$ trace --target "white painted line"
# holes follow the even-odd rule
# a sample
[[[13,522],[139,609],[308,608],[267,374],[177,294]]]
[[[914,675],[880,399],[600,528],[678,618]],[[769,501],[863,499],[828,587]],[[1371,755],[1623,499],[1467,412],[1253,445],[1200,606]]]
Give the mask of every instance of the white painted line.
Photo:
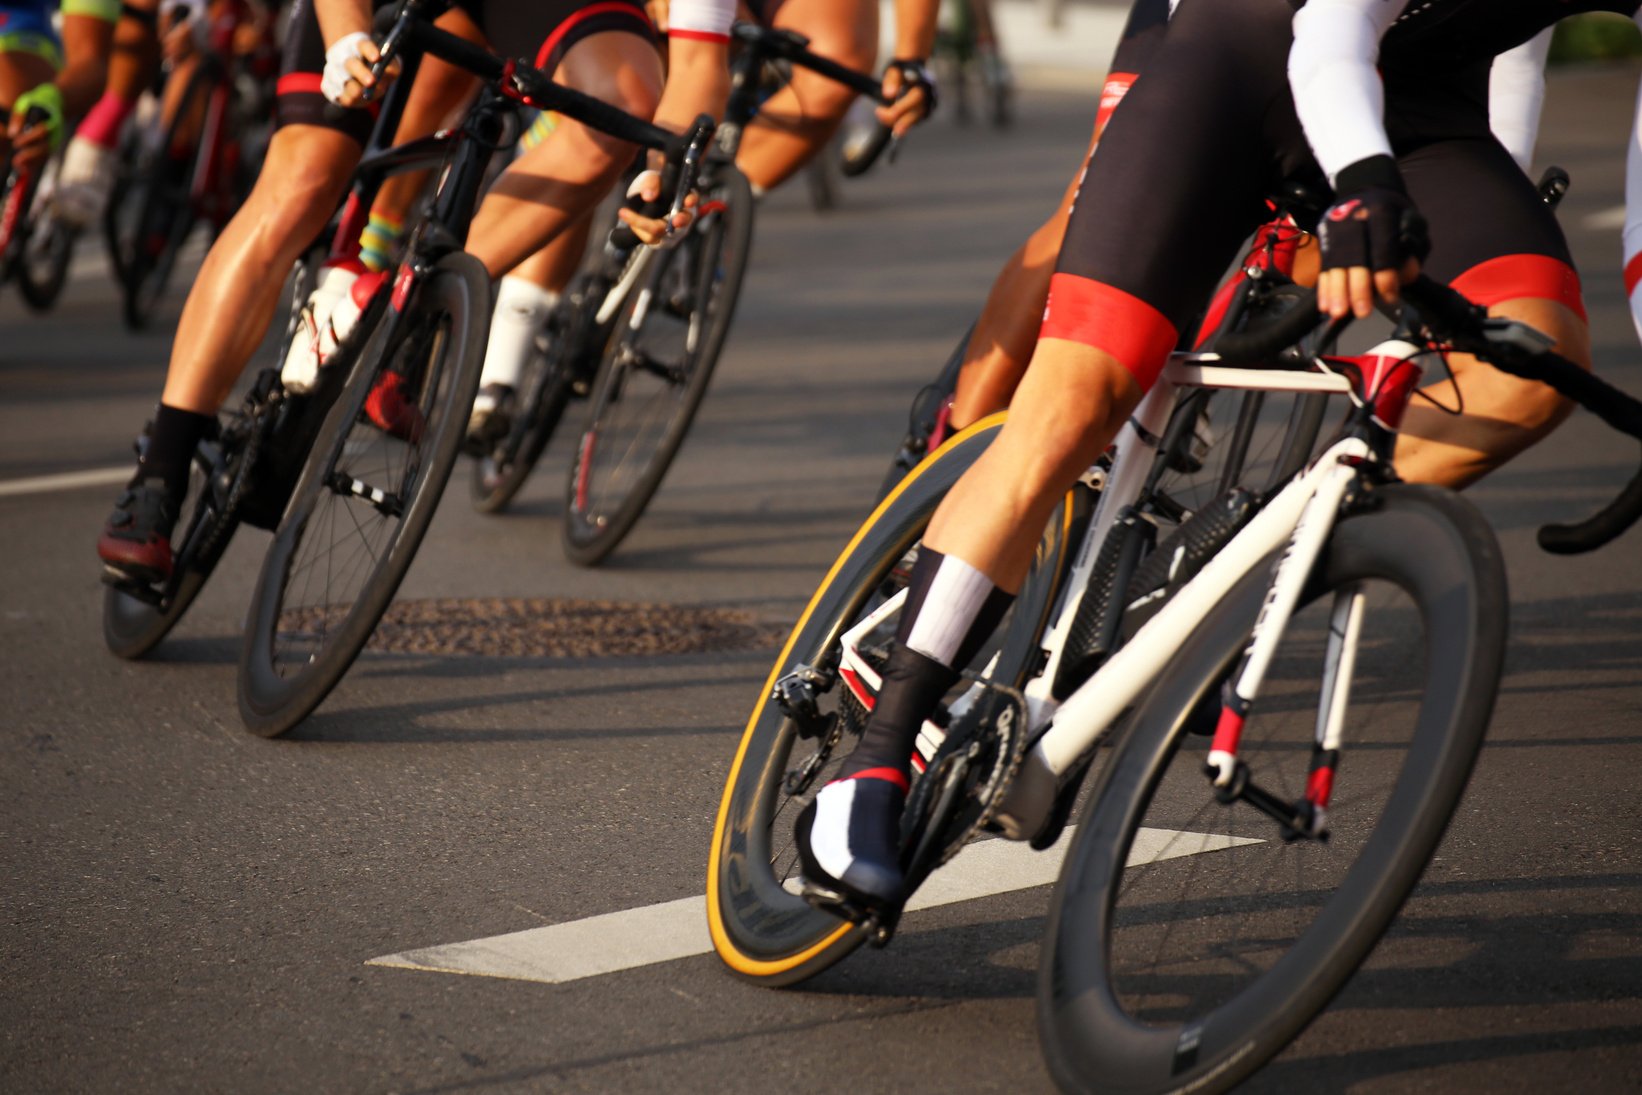
[[[1583,227],[1590,230],[1616,230],[1624,227],[1626,218],[1626,209],[1623,204],[1606,210],[1586,215],[1581,222]]]
[[[133,470],[130,465],[123,466],[49,475],[5,481],[0,481],[0,497],[8,497],[122,483],[130,479]]]
[[[470,941],[408,951],[372,959],[366,964],[407,969],[523,980],[556,984],[708,953],[713,949],[706,924],[706,896],[699,896]],[[1009,841],[993,840],[975,843],[927,880],[907,906],[913,911],[1054,883],[1071,840],[1069,832],[1053,849],[1037,854]],[[1262,841],[1213,834],[1142,828],[1127,861],[1129,866],[1221,850]]]

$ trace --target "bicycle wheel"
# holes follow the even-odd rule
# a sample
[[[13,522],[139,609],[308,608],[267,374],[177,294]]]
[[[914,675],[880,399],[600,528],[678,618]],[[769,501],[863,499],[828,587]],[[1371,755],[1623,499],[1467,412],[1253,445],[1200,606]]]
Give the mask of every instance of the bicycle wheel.
[[[165,638],[190,607],[222,557],[238,525],[236,510],[245,479],[236,472],[248,455],[242,450],[232,461],[219,461],[216,441],[206,441],[197,450],[182,511],[188,515],[180,527],[171,580],[164,587],[157,602],[112,584],[104,589],[103,632],[106,646],[116,656],[133,661],[146,655]],[[213,477],[226,480],[213,484]]]
[[[17,267],[19,292],[26,304],[38,313],[49,310],[56,302],[65,285],[78,231],[65,224],[46,210],[40,209],[34,213]]]
[[[554,434],[572,394],[572,377],[566,357],[565,331],[549,331],[547,345],[531,354],[520,390],[524,394],[507,434],[474,460],[471,496],[475,510],[492,515],[504,511],[524,484]]]
[[[929,441],[942,411],[956,391],[959,378],[975,324],[971,323],[935,379],[917,392],[909,410],[908,431],[887,472],[875,500],[882,500],[929,451]]]
[[[1237,661],[1263,598],[1270,572],[1260,566],[1203,623],[1136,713],[1085,810],[1055,894],[1038,982],[1040,1035],[1052,1074],[1065,1090],[1121,1093],[1225,1090],[1252,1072],[1289,1042],[1331,999],[1371,950],[1410,892],[1433,852],[1463,791],[1490,717],[1503,659],[1507,596],[1499,548],[1480,513],[1453,494],[1426,487],[1394,486],[1381,490],[1379,506],[1339,523],[1250,715],[1238,751],[1256,784],[1290,805],[1308,788],[1321,693],[1337,685],[1325,704],[1345,712],[1337,773],[1327,811],[1328,840],[1284,839],[1284,829],[1244,797],[1218,802],[1203,769],[1207,740],[1190,732],[1218,707],[1218,684]],[[1351,634],[1348,610],[1359,595],[1360,632],[1355,645],[1331,638]]]
[[[753,203],[748,183],[740,172],[724,164],[716,168],[712,184],[704,190],[704,213],[696,229],[676,248],[658,253],[643,289],[628,295],[601,364],[592,394],[589,421],[576,448],[568,478],[563,540],[567,558],[582,566],[596,565],[612,552],[632,528],[671,465],[704,395],[733,317],[751,243]]]
[[[133,182],[129,198],[137,203],[129,240],[123,246],[124,261],[116,265],[122,276],[124,321],[133,329],[146,328],[166,290],[180,252],[197,220],[192,193],[194,179],[200,174],[204,144],[190,136],[190,127],[201,118],[216,75],[211,65],[202,61],[189,78],[160,144],[151,149],[146,162],[137,169],[140,179]]]
[[[774,666],[737,751],[718,813],[707,884],[709,925],[716,951],[732,972],[756,982],[779,987],[804,980],[844,958],[865,940],[863,932],[832,914],[815,909],[797,895],[799,861],[791,838],[794,820],[847,756],[865,718],[865,708],[840,673],[843,637],[906,585],[915,546],[942,498],[996,436],[1004,417],[998,414],[964,431],[911,473],[865,522],[832,568],[798,622]],[[1046,531],[1034,571],[994,644],[977,656],[974,666],[983,666],[996,654],[992,678],[1018,686],[1036,665],[1037,646],[1068,563],[1072,505],[1063,506]],[[829,683],[812,693],[816,711],[807,740],[796,718],[773,695],[777,683],[807,665]],[[883,644],[894,634],[894,613],[878,621],[854,648],[866,660],[882,665]]]
[[[407,571],[430,522],[461,445],[468,412],[476,392],[489,321],[490,284],[481,264],[461,252],[443,258],[417,287],[402,314],[376,300],[360,320],[361,352],[316,438],[264,562],[253,597],[238,674],[240,715],[248,728],[267,737],[283,733],[309,714],[337,683],[368,640]],[[372,424],[365,411],[374,388],[383,383],[396,383],[407,405],[415,408],[409,427],[391,433]]]

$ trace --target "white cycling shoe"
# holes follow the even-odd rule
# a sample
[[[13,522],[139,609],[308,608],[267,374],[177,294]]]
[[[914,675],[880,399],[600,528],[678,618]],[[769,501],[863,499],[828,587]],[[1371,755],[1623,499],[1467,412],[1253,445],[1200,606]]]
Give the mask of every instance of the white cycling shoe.
[[[53,212],[62,222],[83,229],[101,217],[109,202],[115,183],[118,166],[118,153],[83,137],[74,137],[66,148],[52,201]]]

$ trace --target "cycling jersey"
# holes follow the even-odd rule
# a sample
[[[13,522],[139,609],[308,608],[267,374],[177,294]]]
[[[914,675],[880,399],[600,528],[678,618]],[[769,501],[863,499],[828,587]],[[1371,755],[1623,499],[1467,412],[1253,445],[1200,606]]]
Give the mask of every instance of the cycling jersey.
[[[1410,194],[1430,222],[1433,247],[1426,269],[1485,304],[1521,296],[1547,297],[1581,310],[1578,283],[1561,229],[1488,124],[1490,67],[1496,54],[1521,45],[1569,11],[1602,9],[1635,13],[1635,0],[1601,3],[1531,0],[1508,6],[1477,0],[1429,0],[1398,21],[1374,23],[1361,9],[1402,8],[1400,0],[1312,0],[1296,17],[1290,0],[1217,0],[1181,4],[1146,69],[1114,117],[1089,168],[1089,184],[1101,202],[1075,208],[1051,288],[1042,336],[1083,342],[1112,354],[1147,387],[1241,242],[1262,221],[1265,197],[1291,177],[1322,185],[1341,168],[1381,153],[1398,159]],[[1370,60],[1384,76],[1367,82],[1349,68],[1361,37],[1390,26]],[[1325,133],[1314,153],[1300,114]],[[1309,40],[1291,67],[1290,48],[1303,27]],[[1356,11],[1361,28],[1333,10]],[[1304,17],[1320,4],[1324,18]]]
[[[43,58],[55,68],[60,68],[63,62],[60,40],[53,26],[52,13],[60,6],[50,0],[0,0],[0,54],[11,52],[27,53]],[[121,9],[120,0],[62,0],[60,7],[62,14],[87,16],[114,23],[119,20]]]
[[[639,0],[458,0],[456,5],[471,17],[489,42],[505,54],[532,56],[535,66],[551,74],[571,47],[590,35],[608,31],[624,31],[655,41],[654,29]],[[311,125],[341,131],[363,144],[369,139],[375,108],[343,108],[326,100],[320,89],[325,62],[325,45],[311,0],[297,0],[290,13],[281,75],[276,86],[275,125]],[[377,7],[385,7],[392,0],[380,0]]]

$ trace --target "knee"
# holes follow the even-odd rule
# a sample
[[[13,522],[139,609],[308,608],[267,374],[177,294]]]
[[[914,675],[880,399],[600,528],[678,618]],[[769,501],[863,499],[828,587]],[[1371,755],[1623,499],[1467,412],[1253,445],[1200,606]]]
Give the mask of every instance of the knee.
[[[805,70],[794,71],[791,83],[792,90],[797,99],[804,119],[807,123],[831,126],[841,122],[856,97],[853,91],[841,84]],[[856,68],[852,62],[846,61],[842,62]]]
[[[297,154],[275,160],[271,155],[240,212],[254,217],[263,237],[279,244],[290,243],[297,247],[304,246],[328,221],[349,179],[348,166],[327,158]]]

